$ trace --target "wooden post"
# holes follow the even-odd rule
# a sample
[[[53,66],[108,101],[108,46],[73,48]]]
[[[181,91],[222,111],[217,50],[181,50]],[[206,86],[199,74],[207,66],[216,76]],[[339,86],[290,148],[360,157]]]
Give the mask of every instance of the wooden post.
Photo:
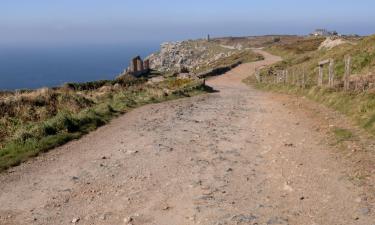
[[[323,86],[323,67],[321,64],[318,69],[319,69],[318,80],[318,86]]]
[[[345,60],[345,66],[344,83],[344,90],[347,91],[349,90],[350,86],[349,77],[350,79],[351,71],[351,56],[347,56]]]
[[[323,86],[324,70],[323,72],[324,65],[328,64],[333,60],[325,60],[318,63],[319,67],[318,82],[318,86]]]
[[[277,83],[280,83],[280,72],[278,70],[276,74],[277,79]]]
[[[335,60],[331,59],[329,65],[329,87],[332,87],[330,88],[334,87],[334,75],[335,77],[334,68],[334,61]]]

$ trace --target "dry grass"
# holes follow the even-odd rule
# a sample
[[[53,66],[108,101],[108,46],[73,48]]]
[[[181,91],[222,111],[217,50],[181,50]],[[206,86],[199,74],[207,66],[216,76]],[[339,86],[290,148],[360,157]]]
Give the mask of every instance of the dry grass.
[[[324,104],[347,115],[358,123],[362,127],[371,133],[375,134],[375,52],[375,36],[371,36],[363,39],[353,39],[349,40],[352,44],[349,43],[337,46],[331,49],[317,49],[323,39],[311,38],[284,45],[275,45],[267,49],[273,53],[283,57],[283,61],[274,65],[267,67],[261,71],[262,83],[256,86],[263,89],[283,92],[306,96],[311,99]],[[335,85],[333,88],[323,87],[317,87],[317,68],[318,62],[327,59],[332,59],[336,62],[335,67]],[[343,91],[343,77],[345,68],[344,59],[347,55],[351,55],[352,59],[352,74],[350,78],[350,91]],[[286,83],[275,83],[276,73],[281,70],[288,70],[289,78]],[[303,71],[305,71],[306,79],[306,87],[302,88],[300,80]],[[293,74],[295,74],[299,80],[293,79]],[[327,83],[326,75],[323,82]]]
[[[129,83],[119,80],[112,82],[93,82],[81,84],[70,84],[60,88],[51,89],[45,88],[33,91],[24,91],[20,93],[9,93],[3,94],[0,103],[0,171],[11,166],[17,165],[28,158],[77,138],[109,122],[112,118],[138,106],[196,94],[209,91],[200,80],[170,78],[162,82],[154,84],[146,84],[145,80],[133,81]]]
[[[239,37],[233,37],[217,38],[213,39],[214,42],[219,44],[231,46],[241,46],[244,48],[252,48],[267,47],[272,46],[276,44],[285,44],[294,43],[299,40],[303,40],[303,37],[291,35],[268,35],[266,36],[261,36]]]

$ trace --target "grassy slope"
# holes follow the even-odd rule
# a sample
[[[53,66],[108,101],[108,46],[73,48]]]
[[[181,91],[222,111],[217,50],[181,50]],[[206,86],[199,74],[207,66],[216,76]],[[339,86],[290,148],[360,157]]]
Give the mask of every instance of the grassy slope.
[[[344,64],[343,59],[348,54],[352,55],[353,63],[353,73],[360,74],[371,72],[375,70],[375,36],[371,36],[359,41],[355,45],[349,44],[340,45],[330,50],[317,50],[322,40],[312,38],[286,45],[282,46],[274,46],[267,49],[272,53],[282,56],[284,60],[281,62],[266,68],[261,73],[264,78],[269,77],[271,82],[256,85],[260,88],[284,92],[307,96],[309,98],[322,103],[341,112],[354,119],[362,127],[369,131],[370,133],[375,134],[375,94],[372,90],[361,92],[345,92],[338,89],[332,89],[320,88],[316,86],[317,74],[316,68],[319,61],[330,58],[336,59],[336,76],[341,79],[344,72]],[[287,69],[290,71],[301,71],[304,67],[308,80],[307,88],[303,89],[297,86],[289,84],[273,84],[274,71],[280,69]]]
[[[14,112],[25,112],[12,114],[7,111],[7,115],[2,117],[0,125],[3,134],[0,151],[0,171],[19,164],[29,158],[37,155],[50,149],[61,145],[73,139],[76,139],[89,132],[107,123],[113,118],[134,108],[145,104],[158,102],[197,94],[208,91],[207,87],[203,85],[202,81],[170,78],[158,84],[148,85],[144,83],[137,84],[126,87],[104,91],[96,90],[79,92],[75,91],[61,94],[60,90],[50,92],[32,93],[33,96],[23,97],[19,99],[19,104]],[[55,108],[56,113],[45,113]],[[31,117],[27,117],[28,112],[35,115]],[[27,99],[33,103],[29,105],[26,104]],[[12,132],[7,132],[3,130],[9,130]]]
[[[288,68],[290,71],[295,70],[302,70],[304,67],[312,83],[316,81],[318,62],[327,59],[335,59],[335,73],[338,79],[342,79],[344,72],[344,57],[351,54],[352,60],[352,74],[365,74],[369,72],[373,72],[375,67],[375,36],[370,36],[360,41],[356,41],[351,44],[344,44],[336,47],[330,50],[326,49],[318,50],[319,45],[324,39],[318,38],[320,39],[313,38],[283,46],[275,46],[268,48],[271,53],[282,56],[284,60],[280,63],[273,66],[282,69]]]

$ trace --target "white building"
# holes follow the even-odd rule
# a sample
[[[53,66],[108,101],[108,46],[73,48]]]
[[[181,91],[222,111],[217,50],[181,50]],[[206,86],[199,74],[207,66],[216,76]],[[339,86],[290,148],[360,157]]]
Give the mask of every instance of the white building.
[[[335,31],[329,31],[326,29],[317,29],[310,35],[315,36],[330,36],[337,35],[337,32]]]

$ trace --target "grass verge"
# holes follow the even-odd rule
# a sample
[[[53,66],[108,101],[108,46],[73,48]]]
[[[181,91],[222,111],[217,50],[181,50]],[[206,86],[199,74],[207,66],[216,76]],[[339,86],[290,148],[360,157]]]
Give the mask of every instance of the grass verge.
[[[344,114],[355,121],[359,126],[366,130],[373,135],[375,135],[375,94],[371,92],[353,93],[341,91],[332,90],[323,88],[315,87],[304,89],[293,85],[275,84],[268,84],[264,83],[260,84],[254,84],[252,78],[245,80],[246,83],[253,83],[256,88],[264,90],[297,95],[301,96],[305,96],[310,99],[323,104],[327,106]]]
[[[168,100],[191,96],[212,91],[209,87],[205,86],[202,81],[183,79],[176,79],[172,78],[151,86],[143,84],[134,86],[116,91],[110,91],[96,99],[96,101],[78,112],[70,110],[61,110],[51,117],[38,121],[23,123],[14,127],[14,131],[11,136],[4,140],[0,149],[0,172],[25,161],[29,158],[36,156],[51,149],[62,145],[74,139],[77,139],[101,126],[105,125],[112,119],[137,107],[151,103],[156,103]],[[14,120],[14,118],[9,117],[8,120]]]

